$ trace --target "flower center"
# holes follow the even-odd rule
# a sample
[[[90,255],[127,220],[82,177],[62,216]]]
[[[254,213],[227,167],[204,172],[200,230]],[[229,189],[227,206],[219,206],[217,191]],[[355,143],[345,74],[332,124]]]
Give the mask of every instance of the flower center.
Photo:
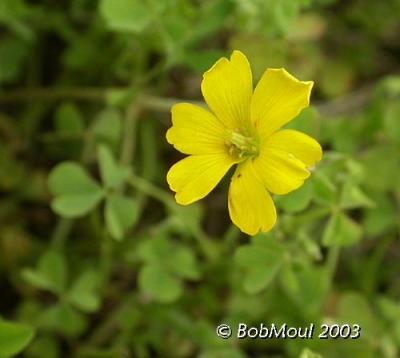
[[[229,154],[238,158],[246,158],[251,157],[253,158],[259,155],[259,141],[256,135],[248,135],[248,133],[244,133],[240,131],[231,131],[228,135],[228,137],[226,141],[226,145],[228,149]]]

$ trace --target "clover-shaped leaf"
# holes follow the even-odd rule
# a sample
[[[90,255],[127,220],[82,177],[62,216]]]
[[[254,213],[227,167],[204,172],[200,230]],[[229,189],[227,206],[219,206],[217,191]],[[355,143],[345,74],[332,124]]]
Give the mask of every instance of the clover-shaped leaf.
[[[139,285],[142,291],[151,296],[158,301],[163,303],[167,303],[172,302],[179,298],[182,293],[182,284],[180,280],[172,275],[167,271],[160,265],[156,264],[152,264],[150,265],[145,265],[140,272],[139,277]]]
[[[319,172],[315,172],[311,179],[313,186],[314,200],[322,204],[329,205],[336,202],[337,195],[335,186],[329,177],[325,173]]]
[[[65,290],[67,282],[67,266],[64,257],[59,252],[53,251],[48,251],[42,255],[36,269],[23,269],[22,274],[23,278],[34,287],[52,292],[58,295],[62,294]]]
[[[351,219],[346,215],[342,213],[334,213],[331,217],[324,231],[322,239],[322,243],[326,246],[331,246],[335,245],[342,246],[349,246],[354,244],[358,242],[361,238],[362,234],[362,230],[361,226]]]
[[[258,235],[252,238],[252,243],[238,248],[235,254],[235,262],[245,273],[243,284],[244,288],[247,293],[254,294],[260,292],[268,286],[275,276],[281,267],[284,260],[285,249],[278,241],[271,237],[266,237],[263,235]]]
[[[277,196],[276,201],[280,207],[281,207],[286,211],[290,213],[294,213],[299,212],[305,209],[309,204],[312,199],[313,191],[312,182],[308,179],[302,187],[287,195],[283,196]]]
[[[138,33],[144,30],[144,28],[148,25],[150,18],[149,12],[146,8],[146,4],[138,0],[101,0],[99,9],[101,14],[104,18],[109,29],[120,32],[125,32]]]
[[[61,301],[67,303],[84,312],[94,312],[100,307],[100,297],[97,291],[99,281],[98,274],[94,271],[90,269],[84,272],[71,284],[68,283],[68,267],[64,257],[57,251],[49,250],[40,259],[36,269],[27,268],[22,271],[22,277],[31,285],[39,289],[49,291],[56,295]]]
[[[84,312],[93,312],[97,311],[100,305],[100,297],[97,291],[99,281],[98,274],[92,270],[88,270],[82,274],[74,283],[70,289],[68,295],[68,301],[73,305],[79,309]]]
[[[327,273],[325,267],[317,267],[307,262],[300,262],[302,263],[286,261],[283,266],[279,276],[280,283],[283,289],[286,293],[301,310],[301,313],[305,316],[319,312],[324,299],[329,288],[329,281],[327,278]]]
[[[0,320],[0,355],[2,358],[6,357],[10,357],[15,355],[22,351],[29,343],[32,340],[34,333],[33,329],[29,326],[25,324],[18,323],[2,320]]]
[[[82,116],[77,106],[73,103],[69,102],[65,102],[58,107],[55,116],[55,126],[58,132],[61,133],[71,134],[71,135],[83,133],[84,129],[84,121]]]
[[[90,177],[84,168],[78,164],[73,162],[65,162],[58,165],[51,171],[48,182],[50,192],[55,196],[52,202],[52,209],[58,214],[65,217],[70,218],[83,216],[89,212],[100,202],[104,195],[104,191],[98,183]]]
[[[136,201],[123,196],[118,194],[111,194],[106,198],[105,213],[105,219],[108,231],[114,239],[119,240],[123,238],[124,231],[133,225],[134,225],[137,220],[138,216],[138,207]]]
[[[110,189],[114,189],[119,188],[124,181],[129,177],[130,173],[130,167],[121,166],[117,164],[111,151],[108,146],[100,145],[98,148],[98,159],[100,172],[103,183],[106,188]]]
[[[373,208],[375,205],[374,201],[367,196],[361,189],[360,187],[350,182],[344,184],[342,189],[340,201],[340,206],[345,209],[351,209],[360,207],[364,207]]]
[[[182,284],[183,279],[197,280],[200,276],[196,260],[191,250],[182,245],[173,243],[163,236],[160,236],[144,242],[139,248],[138,253],[140,257],[145,263],[139,275],[139,285],[142,292],[149,295],[157,301],[164,303],[172,302],[179,298],[183,291]]]
[[[38,324],[41,328],[53,330],[61,333],[69,337],[76,337],[80,335],[86,328],[88,323],[86,317],[82,313],[78,311],[67,302],[60,302],[52,306],[51,306],[40,315],[38,320]]]
[[[117,109],[113,108],[106,108],[99,113],[96,117],[93,123],[90,128],[90,131],[93,135],[97,142],[106,142],[112,144],[112,145],[117,144],[120,139],[122,128],[121,124],[122,120],[121,117],[121,113]]]

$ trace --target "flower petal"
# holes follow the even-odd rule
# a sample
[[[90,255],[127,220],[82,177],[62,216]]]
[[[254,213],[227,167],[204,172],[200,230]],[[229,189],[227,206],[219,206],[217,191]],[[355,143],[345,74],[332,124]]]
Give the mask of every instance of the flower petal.
[[[257,127],[261,136],[265,137],[273,133],[296,116],[305,108],[309,105],[309,100],[313,82],[309,81],[304,82],[298,80],[287,72],[285,69],[267,69],[257,85],[251,101],[251,117],[253,122]]]
[[[171,190],[176,192],[175,197],[178,204],[185,205],[190,204],[204,197],[211,192],[233,164],[235,164],[235,160],[226,154],[218,153],[220,154],[196,155],[187,157],[173,165],[170,169],[167,175],[167,180]]]
[[[271,196],[260,181],[254,172],[251,160],[248,160],[239,165],[231,181],[228,200],[229,211],[232,222],[240,228],[240,230],[250,235],[254,235],[260,231],[269,231],[274,225],[276,221],[276,211]]]
[[[270,148],[274,148],[291,154],[301,161],[307,166],[312,166],[322,158],[322,149],[319,143],[311,137],[301,132],[295,130],[285,129],[272,134],[266,141],[264,145]]]
[[[222,123],[210,112],[198,106],[187,103],[180,103],[172,107],[172,119],[173,125],[166,133],[167,141],[171,144],[178,150],[186,154],[205,154],[220,153],[225,151],[224,137],[225,129]]]
[[[245,55],[239,51],[234,51],[231,56],[230,61],[226,58],[222,58],[215,63],[208,71],[204,73],[201,87],[203,95],[209,107],[221,122],[227,127],[231,129],[238,129],[250,121],[250,103],[253,89],[252,86],[252,75],[249,63]]]
[[[254,169],[263,183],[270,192],[281,195],[286,194],[300,187],[304,182],[304,181],[310,174],[303,162],[288,152],[264,145],[261,150],[260,155],[253,160]]]

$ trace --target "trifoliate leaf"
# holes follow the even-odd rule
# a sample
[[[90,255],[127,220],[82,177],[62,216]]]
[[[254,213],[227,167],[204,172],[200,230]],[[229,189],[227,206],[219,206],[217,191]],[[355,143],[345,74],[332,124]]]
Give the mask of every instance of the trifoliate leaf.
[[[69,337],[76,337],[80,335],[85,329],[87,325],[87,320],[84,315],[76,310],[67,303],[60,303],[51,307],[45,311],[43,313],[39,318],[39,323],[38,323],[41,327],[57,331]]]
[[[143,267],[139,274],[139,286],[142,292],[151,296],[155,300],[159,302],[165,303],[169,303],[175,301],[181,295],[182,291],[182,285],[179,279],[176,278],[165,270],[163,267],[156,264],[150,264]]]
[[[29,283],[37,288],[47,290],[57,294],[63,293],[65,289],[67,281],[67,266],[64,257],[59,252],[53,251],[48,251],[40,258],[37,269],[26,269],[22,271],[23,278]]]
[[[82,216],[91,211],[99,202],[103,196],[103,189],[91,178],[83,167],[76,163],[72,162],[65,162],[56,166],[51,172],[48,181],[49,190],[55,197],[52,202],[52,209],[59,215],[70,218]]]
[[[245,273],[243,284],[245,291],[252,294],[257,293],[265,289],[275,276],[281,267],[284,260],[284,248],[279,242],[272,238],[262,236],[259,238],[253,238],[252,243],[238,248],[235,254],[235,262],[240,266]]]

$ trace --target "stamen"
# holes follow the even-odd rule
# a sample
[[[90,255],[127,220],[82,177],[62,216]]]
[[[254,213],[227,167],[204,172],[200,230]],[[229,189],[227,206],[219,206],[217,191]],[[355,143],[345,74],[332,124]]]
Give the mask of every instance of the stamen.
[[[259,143],[258,139],[254,134],[253,136],[243,135],[243,131],[236,130],[238,131],[233,131],[229,133],[228,137],[225,143],[227,144],[229,154],[241,159],[248,157],[254,157],[258,156],[259,152]]]

